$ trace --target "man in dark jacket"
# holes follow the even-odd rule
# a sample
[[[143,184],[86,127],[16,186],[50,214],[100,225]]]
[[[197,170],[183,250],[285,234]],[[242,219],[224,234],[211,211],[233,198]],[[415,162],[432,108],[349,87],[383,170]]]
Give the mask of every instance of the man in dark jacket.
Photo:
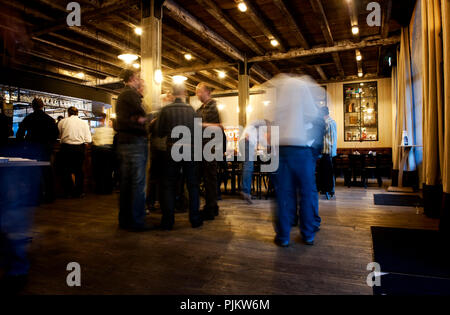
[[[176,194],[176,186],[182,170],[187,183],[189,195],[189,217],[191,225],[194,229],[204,224],[199,212],[199,185],[197,175],[197,165],[193,158],[194,146],[193,138],[196,114],[193,108],[189,105],[185,103],[186,92],[184,84],[175,84],[173,90],[174,102],[162,108],[159,118],[158,133],[160,137],[167,137],[167,157],[163,168],[162,187],[162,203],[161,203],[163,215],[161,224],[163,229],[171,230],[174,223],[174,213]],[[179,139],[171,138],[172,132],[175,127],[187,128],[190,132],[190,137]],[[179,153],[186,157],[180,160],[174,156],[174,152]]]
[[[148,144],[146,126],[146,114],[142,102],[142,90],[144,82],[138,73],[128,69],[122,72],[121,76],[126,86],[124,90],[119,96],[117,101],[116,110],[117,117],[114,126],[117,133],[117,145],[116,149],[119,162],[120,183],[119,214],[119,227],[126,229],[130,229],[136,231],[145,231],[150,229],[145,222],[145,198],[146,170],[148,150]]]

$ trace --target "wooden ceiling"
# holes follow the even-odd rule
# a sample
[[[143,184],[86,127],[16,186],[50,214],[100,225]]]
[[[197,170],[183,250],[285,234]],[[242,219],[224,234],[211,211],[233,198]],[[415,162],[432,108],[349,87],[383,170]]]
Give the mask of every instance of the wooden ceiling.
[[[371,0],[258,0],[246,1],[248,9],[245,13],[238,10],[237,5],[240,0],[166,0],[163,8],[162,47],[162,63],[165,76],[164,89],[169,87],[170,75],[179,73],[188,76],[187,85],[191,92],[199,81],[207,81],[219,91],[236,90],[238,82],[237,62],[245,58],[256,63],[251,70],[251,85],[259,84],[280,72],[305,73],[322,82],[356,79],[359,71],[363,71],[365,79],[386,75],[384,56],[393,55],[401,26],[390,17],[397,16],[402,8],[391,4],[394,0],[378,0],[382,13],[381,26],[370,27],[365,20],[370,12],[365,9]],[[20,1],[0,0],[0,28],[2,39],[1,55],[3,68],[17,69],[117,92],[122,86],[117,77],[125,64],[116,57],[127,50],[140,54],[140,37],[134,33],[134,28],[140,24],[141,10],[141,0],[79,0],[82,10],[82,27],[68,27],[66,23],[68,0],[36,0]],[[356,37],[351,31],[351,25],[359,25],[359,33]],[[359,64],[356,60],[356,50],[359,50],[363,58]],[[218,70],[226,72],[224,80],[218,77]],[[188,52],[194,57],[189,61],[183,57]],[[186,23],[185,16],[190,16],[195,23]],[[280,44],[276,47],[270,45],[273,38]],[[213,41],[208,34],[214,34]]]

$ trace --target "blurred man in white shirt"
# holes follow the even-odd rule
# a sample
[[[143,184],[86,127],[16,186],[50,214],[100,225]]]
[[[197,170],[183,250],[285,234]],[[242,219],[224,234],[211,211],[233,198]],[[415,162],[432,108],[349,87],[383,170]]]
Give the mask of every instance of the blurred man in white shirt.
[[[84,180],[83,165],[85,154],[85,144],[92,142],[92,139],[89,126],[87,122],[82,120],[78,117],[78,109],[74,107],[70,107],[68,110],[69,117],[62,120],[58,123],[58,127],[60,135],[61,146],[60,157],[60,163],[62,170],[63,184],[65,195],[65,197],[71,197],[80,198],[83,194],[83,186]],[[75,184],[72,179],[72,173],[75,177]]]

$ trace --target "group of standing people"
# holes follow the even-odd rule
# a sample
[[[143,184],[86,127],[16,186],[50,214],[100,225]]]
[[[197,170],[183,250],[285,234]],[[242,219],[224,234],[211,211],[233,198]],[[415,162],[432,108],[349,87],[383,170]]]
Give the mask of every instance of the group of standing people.
[[[202,129],[211,126],[221,128],[219,113],[215,102],[211,97],[212,90],[206,83],[201,83],[197,86],[196,93],[202,105],[196,112],[186,101],[187,96],[184,84],[177,84],[173,86],[171,103],[163,107],[155,117],[147,115],[142,103],[143,96],[142,91],[144,83],[137,72],[126,70],[122,74],[122,78],[126,86],[123,92],[119,95],[116,109],[117,117],[115,127],[117,134],[117,152],[119,165],[120,183],[119,212],[119,226],[124,229],[136,231],[147,231],[152,228],[145,222],[146,211],[146,170],[148,154],[148,140],[149,134],[151,139],[151,149],[150,184],[154,189],[149,196],[153,202],[156,197],[154,192],[159,185],[159,196],[162,213],[160,229],[172,230],[176,219],[174,215],[176,193],[179,179],[183,178],[186,182],[189,195],[189,217],[192,228],[196,228],[202,225],[204,220],[213,220],[219,213],[219,208],[217,202],[217,161],[195,161],[192,155],[191,159],[179,161],[172,156],[173,147],[180,145],[179,139],[171,137],[173,128],[179,126],[185,127],[194,135],[197,122],[196,118],[202,118]],[[205,207],[200,212],[200,183],[202,179],[204,183],[205,193]],[[181,150],[189,149],[193,156],[193,137],[182,146]]]

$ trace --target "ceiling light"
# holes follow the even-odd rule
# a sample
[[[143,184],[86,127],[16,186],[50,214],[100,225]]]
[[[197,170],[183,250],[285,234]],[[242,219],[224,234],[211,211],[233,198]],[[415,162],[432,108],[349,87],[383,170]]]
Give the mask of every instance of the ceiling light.
[[[138,63],[134,63],[133,66],[135,69],[139,69],[140,68],[140,64]]]
[[[184,76],[178,75],[175,76],[173,76],[172,79],[175,85],[176,84],[181,84],[188,79]]]
[[[248,105],[246,109],[247,113],[252,113],[253,109],[254,108],[250,105],[249,107]]]
[[[275,47],[279,45],[279,42],[275,39],[273,39],[270,41],[271,45]]]
[[[246,12],[247,10],[247,4],[246,6],[245,2],[240,2],[238,5],[238,9],[242,12]]]
[[[110,115],[111,119],[116,119],[117,115],[116,117],[116,113],[113,113]]]
[[[360,86],[364,86],[364,83],[360,83]]]
[[[357,55],[356,58],[357,61],[361,61],[362,60],[362,56],[361,55]]]
[[[363,72],[359,72],[358,75],[359,77],[363,77]]]
[[[218,72],[218,77],[222,79],[225,78],[226,75],[225,72],[221,71]]]
[[[83,79],[85,76],[86,75],[82,72],[80,72],[76,74],[76,77],[80,79]]]
[[[359,27],[357,26],[353,26],[352,28],[352,32],[355,36],[356,35],[359,33]]]
[[[263,104],[265,106],[267,106],[272,102],[268,101],[264,101]]]
[[[219,104],[218,106],[218,110],[221,111],[225,108],[225,105],[223,104]]]
[[[138,56],[136,54],[132,54],[128,53],[126,54],[122,54],[118,56],[118,58],[128,64],[130,64],[138,59]]]
[[[136,27],[135,29],[135,33],[140,36],[141,34],[142,36],[143,31],[141,27]]]
[[[192,59],[192,55],[188,53],[187,52],[184,56],[186,60],[191,60]]]
[[[158,70],[155,70],[154,80],[157,84],[161,84],[163,79],[162,71],[160,69],[156,69]]]

